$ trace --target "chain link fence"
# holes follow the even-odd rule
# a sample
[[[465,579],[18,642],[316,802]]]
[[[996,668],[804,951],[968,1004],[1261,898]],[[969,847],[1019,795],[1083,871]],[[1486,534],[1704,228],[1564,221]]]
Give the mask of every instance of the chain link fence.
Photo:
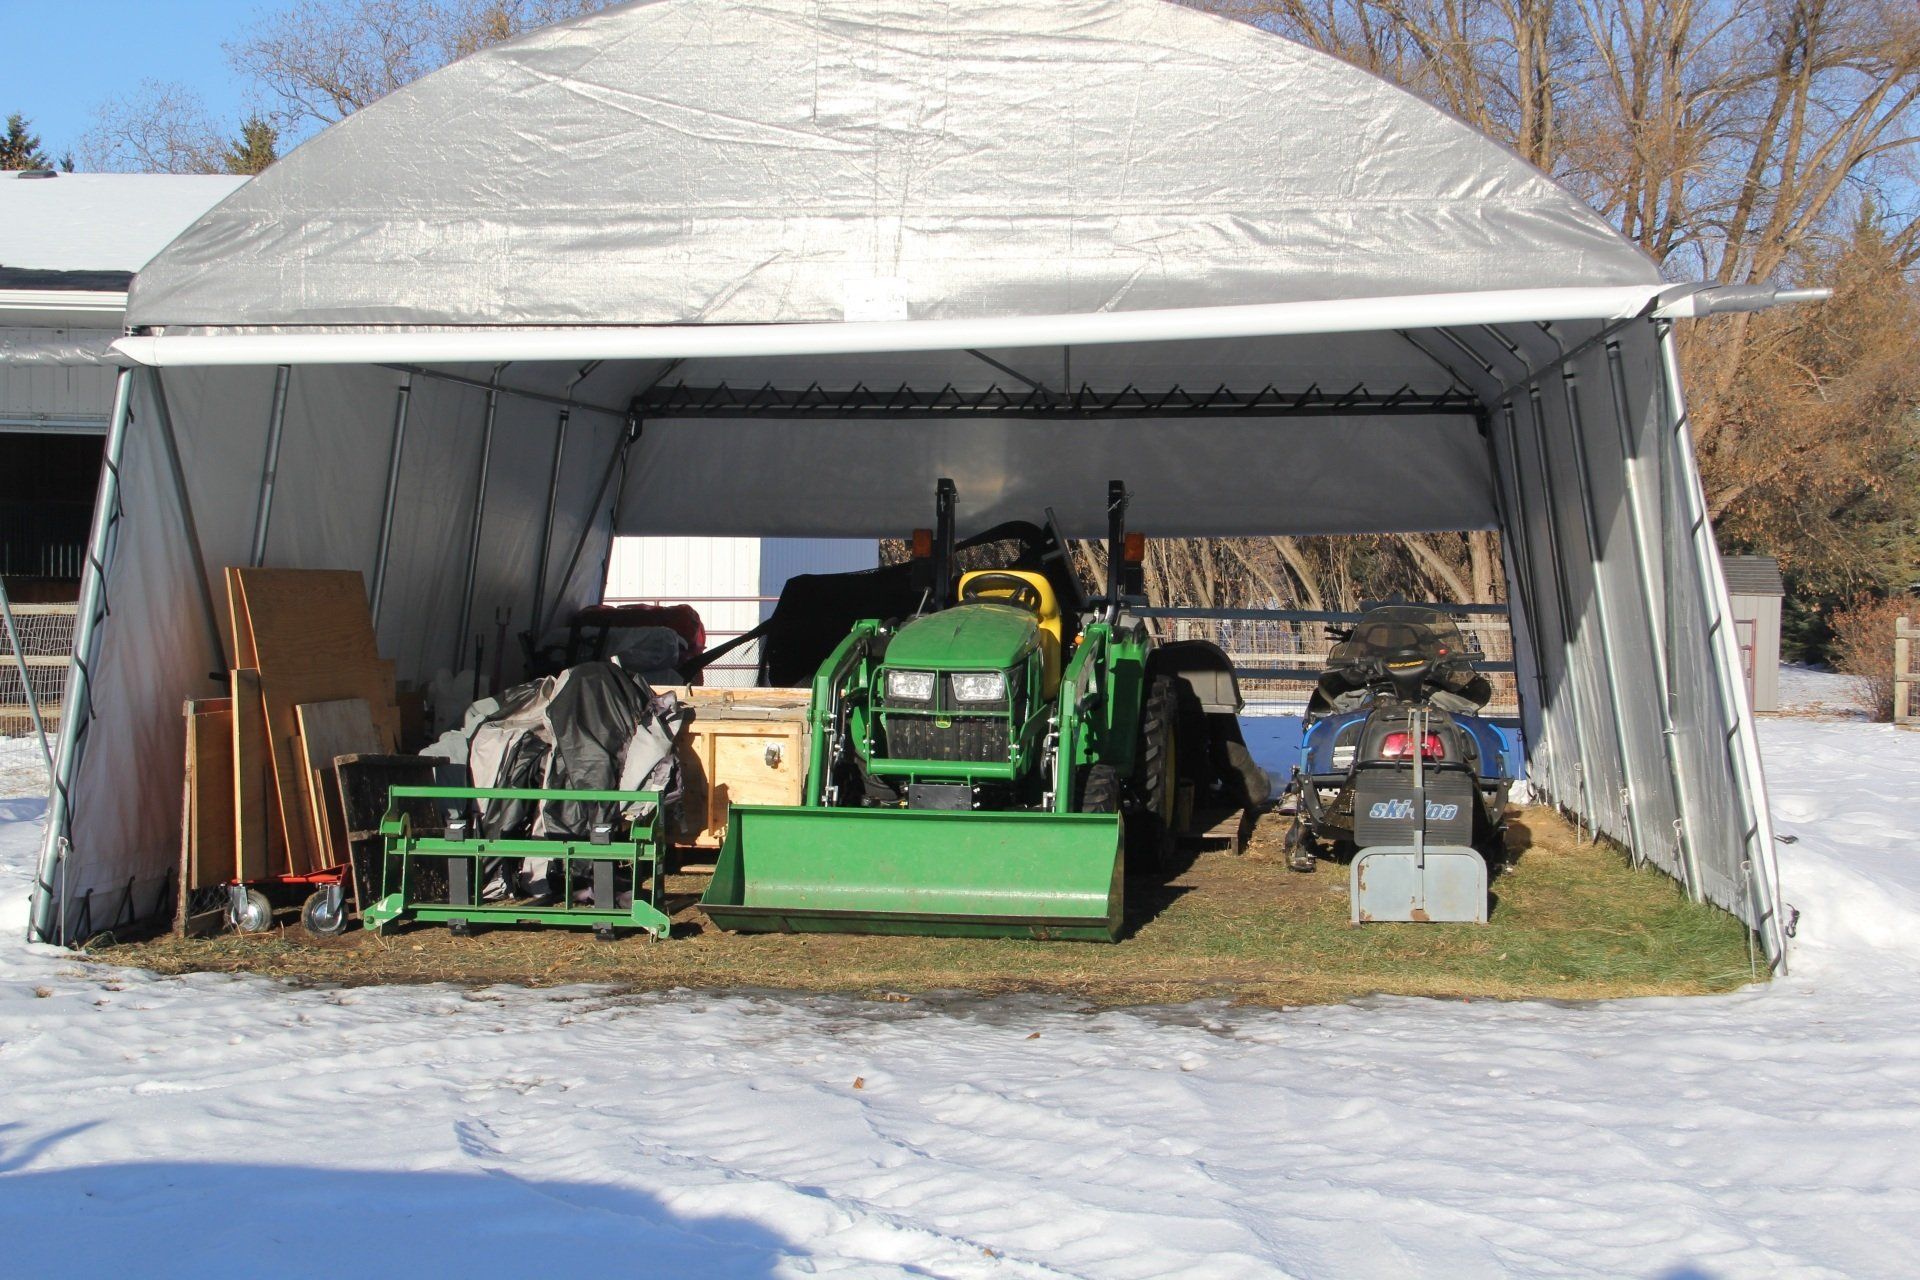
[[[50,734],[56,730],[70,669],[77,604],[14,604],[12,610],[19,637],[21,654],[17,657],[5,630],[0,628],[0,736],[22,736],[34,732],[29,697],[33,699]],[[20,656],[25,658],[26,680],[22,678]]]

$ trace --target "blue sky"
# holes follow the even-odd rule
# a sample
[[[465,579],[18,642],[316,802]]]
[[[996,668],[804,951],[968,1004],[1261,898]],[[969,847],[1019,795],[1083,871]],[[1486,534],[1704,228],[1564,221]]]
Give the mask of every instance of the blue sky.
[[[236,37],[257,14],[281,7],[266,0],[0,0],[0,31],[5,31],[5,70],[0,72],[0,118],[17,111],[29,117],[46,150],[57,156],[75,146],[101,101],[146,79],[181,82],[199,93],[218,122],[237,122],[247,109],[247,89],[229,68],[222,45]]]

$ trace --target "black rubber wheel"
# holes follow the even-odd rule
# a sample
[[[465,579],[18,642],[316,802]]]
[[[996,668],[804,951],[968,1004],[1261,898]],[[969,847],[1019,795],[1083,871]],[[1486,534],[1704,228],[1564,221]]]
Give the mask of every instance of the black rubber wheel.
[[[245,892],[244,907],[229,906],[229,921],[237,932],[245,934],[266,932],[273,927],[273,909],[270,901],[263,891],[249,888]]]
[[[344,933],[348,925],[348,916],[343,899],[335,906],[333,890],[322,888],[309,895],[301,909],[301,922],[306,931],[318,937],[335,937]]]
[[[1133,782],[1137,803],[1129,839],[1129,860],[1143,870],[1164,870],[1175,854],[1178,834],[1177,821],[1181,778],[1178,745],[1179,696],[1174,679],[1159,676],[1151,682],[1142,712],[1141,733]]]
[[[1080,813],[1112,814],[1118,812],[1120,804],[1120,786],[1117,772],[1111,765],[1095,764],[1080,772],[1076,791],[1075,810]]]

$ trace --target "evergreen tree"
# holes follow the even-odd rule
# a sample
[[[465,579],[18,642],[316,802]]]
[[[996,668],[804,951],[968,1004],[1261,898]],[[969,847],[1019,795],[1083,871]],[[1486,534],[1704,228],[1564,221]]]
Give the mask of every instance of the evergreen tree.
[[[51,161],[41,149],[41,139],[29,131],[29,123],[20,113],[13,113],[7,118],[5,135],[0,137],[0,170],[13,171],[51,168]]]
[[[255,114],[243,123],[239,138],[229,144],[220,158],[228,174],[252,176],[261,172],[277,160],[278,130],[272,123]]]

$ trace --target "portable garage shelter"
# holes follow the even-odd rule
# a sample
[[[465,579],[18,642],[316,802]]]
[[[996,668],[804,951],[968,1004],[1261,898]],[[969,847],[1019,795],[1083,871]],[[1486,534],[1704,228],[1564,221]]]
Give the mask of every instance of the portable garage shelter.
[[[1129,480],[1136,526],[1166,536],[1501,528],[1506,534],[1533,778],[1552,800],[1749,922],[1780,959],[1771,840],[1760,768],[1668,339],[1676,317],[1772,301],[1772,294],[1673,286],[1577,199],[1495,144],[1378,78],[1259,30],[1156,0],[655,0],[550,28],[445,68],[328,130],[208,214],[137,278],[95,548],[84,649],[63,755],[34,919],[41,936],[71,938],[158,902],[177,846],[180,702],[224,668],[219,568],[244,562],[364,568],[383,648],[414,678],[458,663],[474,620],[503,604],[547,618],[586,598],[613,532],[884,537],[924,523],[936,477],[958,481],[963,531],[1054,504],[1072,534],[1101,529],[1106,479]]]

